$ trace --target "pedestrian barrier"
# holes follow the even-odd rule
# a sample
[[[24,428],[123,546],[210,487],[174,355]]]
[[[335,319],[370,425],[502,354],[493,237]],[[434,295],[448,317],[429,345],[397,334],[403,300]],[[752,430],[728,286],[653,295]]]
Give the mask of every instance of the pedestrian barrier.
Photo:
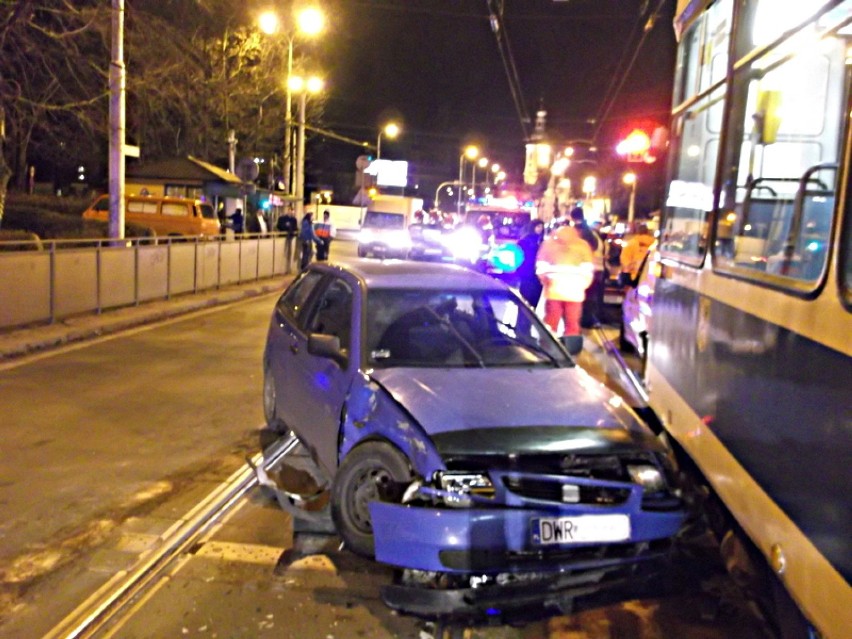
[[[0,242],[0,328],[12,328],[30,324],[54,322],[75,315],[106,310],[217,289],[223,286],[248,282],[291,273],[295,263],[294,238],[281,234],[248,234],[234,238],[223,236],[213,241],[206,237],[63,240],[28,242]]]

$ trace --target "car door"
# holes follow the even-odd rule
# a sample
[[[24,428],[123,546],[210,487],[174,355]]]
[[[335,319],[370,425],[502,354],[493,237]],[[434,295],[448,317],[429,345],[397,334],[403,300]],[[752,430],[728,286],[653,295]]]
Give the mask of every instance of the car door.
[[[328,277],[322,289],[311,303],[303,330],[296,334],[290,359],[291,369],[288,374],[291,385],[289,391],[298,397],[299,401],[294,402],[290,413],[291,427],[328,473],[332,474],[337,467],[338,455],[338,441],[343,405],[358,366],[357,362],[356,333],[353,328],[356,324],[353,312],[354,302],[353,287],[341,277]],[[348,356],[343,364],[327,357],[308,353],[308,340],[312,333],[335,336],[339,339],[342,352]]]
[[[299,337],[304,332],[310,304],[320,289],[320,285],[325,275],[318,271],[307,271],[296,280],[279,299],[276,304],[267,338],[266,355],[266,365],[274,380],[277,409],[277,416],[288,428],[293,429],[293,410],[301,399],[294,389],[293,371],[300,342]]]

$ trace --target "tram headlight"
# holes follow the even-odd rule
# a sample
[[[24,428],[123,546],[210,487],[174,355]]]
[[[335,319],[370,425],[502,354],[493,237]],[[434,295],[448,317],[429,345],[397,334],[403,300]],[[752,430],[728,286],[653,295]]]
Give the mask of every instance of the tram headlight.
[[[627,465],[627,471],[632,481],[642,486],[645,493],[657,493],[665,490],[667,486],[665,478],[660,470],[653,465]]]

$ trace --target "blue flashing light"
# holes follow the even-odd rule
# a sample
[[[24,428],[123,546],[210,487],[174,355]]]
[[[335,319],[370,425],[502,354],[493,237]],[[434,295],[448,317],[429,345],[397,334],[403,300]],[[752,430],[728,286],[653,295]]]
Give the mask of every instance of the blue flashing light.
[[[264,210],[268,210],[270,208],[271,204],[270,200],[266,199],[261,202],[261,206]]]
[[[507,244],[498,247],[490,254],[488,260],[492,268],[498,272],[509,273],[516,271],[522,263],[524,259],[523,251],[516,244]]]
[[[815,252],[819,250],[821,245],[820,246],[820,242],[816,241],[812,241],[807,244],[806,249],[810,252]]]
[[[501,614],[501,610],[496,608],[487,608],[485,613],[489,616],[496,616]]]

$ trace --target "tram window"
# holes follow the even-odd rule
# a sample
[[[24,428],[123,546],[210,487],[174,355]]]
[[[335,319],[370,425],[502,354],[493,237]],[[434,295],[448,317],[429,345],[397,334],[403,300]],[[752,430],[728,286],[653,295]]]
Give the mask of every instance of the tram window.
[[[669,184],[666,199],[665,218],[661,228],[660,249],[666,255],[687,263],[700,264],[706,248],[709,224],[709,213],[713,207],[713,183],[718,155],[722,121],[723,91],[717,90],[698,102],[694,107],[680,116],[676,121],[677,156],[673,178]]]
[[[777,49],[755,60],[737,75],[736,83],[747,81],[745,97],[732,113],[730,143],[736,146],[726,155],[736,169],[736,184],[726,184],[722,194],[713,250],[715,266],[759,278],[772,276],[775,283],[797,288],[813,288],[821,278],[827,266],[828,245],[835,203],[845,108],[845,42],[839,38],[825,38],[816,46],[802,48],[794,43]]]

